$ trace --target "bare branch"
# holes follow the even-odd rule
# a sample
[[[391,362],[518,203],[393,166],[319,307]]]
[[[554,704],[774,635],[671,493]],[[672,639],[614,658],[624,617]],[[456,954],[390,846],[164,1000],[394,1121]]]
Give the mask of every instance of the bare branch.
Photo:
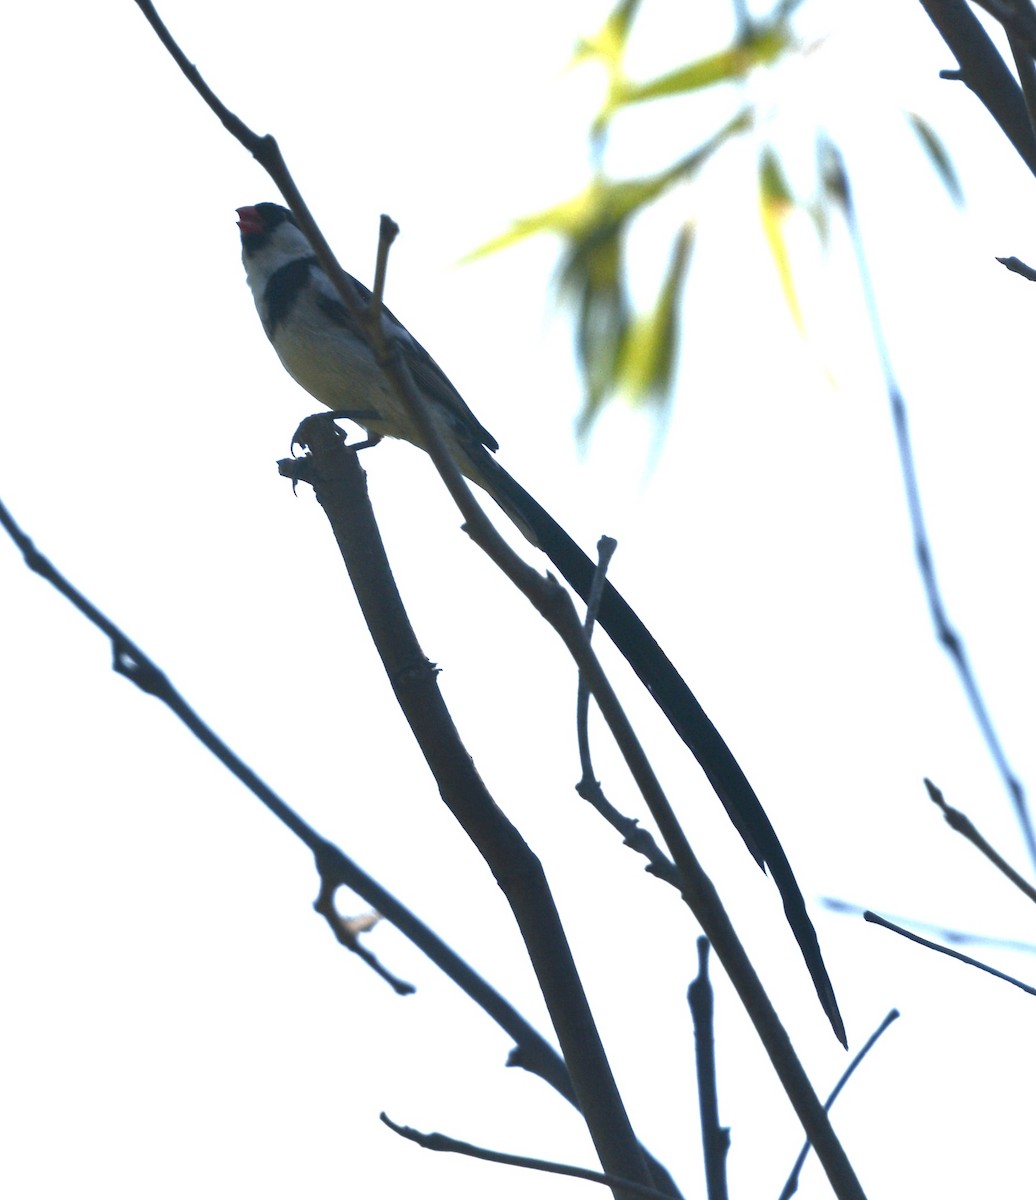
[[[1036,175],[1036,140],[1021,90],[987,33],[963,0],[920,0],[927,14],[957,59],[960,68],[953,72],[943,72],[944,77],[958,78],[967,85],[992,115],[1030,170]]]
[[[512,1062],[541,1077],[578,1109],[566,1067],[555,1051],[521,1015],[418,917],[332,843],[326,840],[278,796],[207,726],[169,682],[166,674],[116,625],[106,617],[43,556],[0,501],[0,524],[23,553],[27,566],[51,584],[112,642],[117,670],[148,693],[162,700],[239,781],[313,851],[322,889],[317,904],[340,887],[349,887],[395,926],[518,1043],[517,1052],[512,1052]]]
[[[1022,783],[1011,768],[980,689],[962,638],[949,620],[936,573],[933,554],[925,523],[904,397],[895,377],[890,354],[885,340],[848,178],[839,153],[828,144],[828,169],[837,178],[837,189],[844,210],[876,349],[878,353],[890,406],[917,562],[936,636],[952,660],[980,731],[1010,796],[1031,860],[1036,864],[1036,834]]]
[[[671,1200],[670,1195],[639,1183],[588,1169],[546,1160],[509,1154],[473,1145],[437,1132],[424,1133],[407,1126],[397,1125],[383,1111],[379,1117],[385,1125],[404,1138],[432,1151],[456,1153],[490,1162],[585,1180],[652,1200]]]
[[[709,938],[753,1022],[800,1120],[814,1144],[839,1197],[862,1197],[862,1190],[782,1025],[728,917],[717,891],[698,861],[586,637],[567,592],[517,559],[518,571],[508,573],[558,631],[586,679],[680,871],[682,896]],[[384,553],[361,539],[360,533],[374,517],[360,516],[355,504],[368,504],[360,483],[346,484],[347,476],[361,475],[352,455],[327,428],[327,422],[316,420],[306,437],[314,460],[303,460],[305,478],[315,486],[355,585],[365,585],[354,565]],[[414,641],[402,662],[395,659],[414,637],[408,626],[389,623],[389,615],[403,608],[393,586],[389,599],[390,571],[385,561],[377,591],[361,604],[396,693],[417,735],[442,697],[431,687],[410,697],[400,683],[416,687],[424,678],[416,664],[425,661]],[[570,969],[554,948],[555,933],[540,956],[530,943],[530,953],[541,982],[583,1108],[601,1097],[593,1093],[589,1101],[578,1080],[569,1047],[588,1048],[574,1029],[557,1025],[572,1020],[572,1013],[555,1013],[548,992],[552,972]],[[447,756],[461,777],[448,787],[439,784],[445,800],[459,818],[458,799],[483,784],[477,776],[464,783],[463,774],[472,770],[470,756],[461,749]],[[444,724],[427,731],[421,745],[431,766],[445,750]],[[484,829],[476,843],[484,856],[501,854],[491,829]],[[505,889],[512,901],[528,902],[513,886]],[[513,853],[525,856],[524,843],[515,845]],[[526,942],[532,934],[519,916]],[[513,875],[505,857],[501,867]]]
[[[969,932],[904,916],[895,916],[896,923],[905,923],[915,929],[924,930],[935,935],[949,944],[981,946],[1021,953],[1036,954],[1036,943]],[[830,897],[823,897],[820,902],[830,911],[846,915],[861,916],[867,911],[867,907],[841,899]]]
[[[647,871],[680,890],[680,878],[675,866],[658,845],[651,833],[634,818],[625,816],[608,799],[593,770],[588,730],[590,690],[585,677],[580,672],[577,690],[577,741],[581,766],[581,777],[575,788],[576,793],[594,807],[598,813],[622,835],[625,844],[648,860]],[[587,639],[591,639],[599,603],[602,597],[608,564],[617,546],[615,539],[603,535],[598,542],[598,563],[590,593],[584,625]]]
[[[1023,37],[1008,28],[1008,39],[1029,119],[1030,128],[1036,129],[1036,70],[1034,66],[1031,48],[1026,46]]]
[[[411,995],[417,990],[413,985],[392,974],[360,940],[360,934],[371,928],[381,917],[376,913],[368,914],[369,922],[359,918],[343,918],[333,904],[338,885],[322,877],[320,892],[313,905],[314,909],[324,917],[340,945],[356,955],[381,977],[400,995]]]
[[[584,628],[588,642],[591,641],[609,564],[618,544],[614,538],[602,536],[597,543],[598,558],[587,604]],[[594,779],[588,728],[590,691],[587,682],[580,672],[577,688],[577,741],[581,766],[581,785],[588,786]]]
[[[688,988],[688,999],[693,1023],[701,1131],[708,1200],[727,1200],[726,1158],[730,1143],[730,1129],[721,1125],[719,1119],[714,1031],[714,994],[708,975],[708,960],[709,944],[707,938],[698,938],[697,943],[699,966],[698,975]]]
[[[379,236],[374,283],[370,307],[370,315],[372,322],[377,323],[380,319],[383,306],[389,253],[391,246],[399,232],[399,225],[386,214],[381,215],[379,229]]]
[[[868,909],[863,913],[864,921],[877,924],[918,944],[977,968],[1015,986],[1029,994],[1036,996],[1036,987],[1031,986],[984,963],[954,950],[923,938],[900,926],[894,924]]]
[[[226,768],[237,778],[284,824],[316,854],[323,846],[324,839],[253,772],[202,719],[172,684],[164,672],[113,622],[94,605],[41,554],[0,501],[0,525],[18,546],[28,567],[47,581],[112,642],[113,669],[150,695],[162,700]]]
[[[926,777],[924,783],[931,799],[941,810],[948,824],[957,832],[961,834],[975,845],[985,857],[1031,900],[1036,902],[1036,889],[1012,867],[1003,858],[978,831],[974,825],[965,814],[947,804],[940,789]]]
[[[649,1171],[626,1114],[588,1004],[570,948],[540,862],[486,789],[443,701],[434,670],[421,649],[397,589],[366,490],[364,474],[356,457],[325,419],[305,421],[299,435],[309,449],[311,457],[282,464],[282,470],[309,481],[331,525],[361,609],[395,695],[421,749],[446,804],[491,869],[514,914],[562,1048],[580,1106],[606,1171],[650,1184]],[[567,594],[554,584],[573,612]]]
[[[1036,15],[1030,0],[973,0],[1001,24],[1010,39],[1031,56],[1036,50]]]
[[[997,257],[996,261],[1000,262],[1004,266],[1011,272],[1017,273],[1030,281],[1036,281],[1036,269],[1031,267],[1015,256]]]
[[[892,1009],[885,1017],[844,1071],[825,1102],[825,1110],[829,1110],[851,1076],[879,1039],[890,1026],[900,1015],[897,1009]],[[810,1148],[810,1144],[807,1140],[801,1151],[780,1194],[779,1200],[788,1200],[797,1190],[799,1177]]]

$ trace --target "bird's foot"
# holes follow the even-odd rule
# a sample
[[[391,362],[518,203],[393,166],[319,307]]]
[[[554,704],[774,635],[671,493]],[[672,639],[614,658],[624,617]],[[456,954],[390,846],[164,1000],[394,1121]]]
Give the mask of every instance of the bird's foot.
[[[330,422],[337,436],[346,439],[347,435],[333,423],[340,419],[347,419],[363,425],[364,421],[380,417],[379,413],[373,410],[342,410],[325,411],[306,417],[300,423],[292,437],[291,450],[294,455],[295,447],[305,449],[308,444],[305,427],[312,421]],[[351,444],[348,448],[357,451],[376,445],[381,439],[381,435],[371,435],[363,441]]]

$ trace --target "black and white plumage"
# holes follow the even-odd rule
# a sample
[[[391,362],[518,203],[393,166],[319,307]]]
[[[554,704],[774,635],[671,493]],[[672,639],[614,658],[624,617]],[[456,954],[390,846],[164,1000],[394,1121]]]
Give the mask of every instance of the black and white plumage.
[[[266,203],[238,210],[246,275],[264,328],[288,373],[310,394],[333,410],[363,407],[385,414],[360,421],[372,435],[402,438],[420,445],[420,437],[377,362],[359,326],[329,281],[288,209]],[[487,448],[495,452],[499,445],[482,426],[432,358],[386,308],[383,313],[393,335],[402,343],[408,365],[461,469],[480,458]],[[350,276],[351,281],[362,302],[370,303],[370,291]]]
[[[362,331],[333,288],[289,210],[270,202],[238,209],[243,263],[263,327],[288,373],[319,402],[335,410],[348,410],[372,437],[399,437],[421,447],[421,436],[385,378]],[[635,613],[610,583],[605,584],[597,619],[697,759],[758,865],[770,869],[822,1004],[839,1039],[845,1044],[845,1032],[814,930],[788,860],[761,805],[737,761],[674,666]],[[586,601],[594,577],[595,566],[569,535],[494,459],[497,444],[431,357],[386,308],[385,320],[402,349],[413,378],[460,470],[489,493],[531,542],[540,547],[571,587]],[[352,280],[362,299],[370,299],[369,290]]]
[[[326,276],[289,210],[275,204],[265,203],[238,209],[244,267],[262,324],[286,371],[313,397],[333,410],[354,412],[370,436],[401,438],[423,449],[421,434],[378,364],[361,329]],[[385,321],[402,348],[415,383],[427,402],[428,410],[461,472],[489,492],[529,540],[539,545],[535,529],[525,517],[525,507],[538,507],[492,457],[499,444],[479,422],[440,367],[388,309],[383,309]],[[357,280],[348,276],[362,302],[369,303],[372,293]]]

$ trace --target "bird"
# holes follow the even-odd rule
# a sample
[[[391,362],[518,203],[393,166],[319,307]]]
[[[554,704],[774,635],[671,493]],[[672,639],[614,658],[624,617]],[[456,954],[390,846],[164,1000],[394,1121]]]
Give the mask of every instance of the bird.
[[[290,210],[271,201],[237,208],[243,266],[262,325],[285,370],[312,397],[335,412],[349,412],[374,443],[384,437],[403,439],[423,449],[421,434],[381,368],[361,324],[338,295]],[[597,622],[617,647],[695,757],[759,867],[771,873],[822,1006],[839,1041],[846,1044],[844,1027],[816,934],[787,856],[756,794],[732,752],[670,659],[615,587],[606,580],[598,609]],[[386,307],[382,309],[385,330],[397,343],[437,429],[461,472],[489,495],[531,543],[540,549],[579,596],[588,600],[596,566],[574,540],[495,458],[498,442],[478,420],[435,360]],[[369,305],[372,293],[352,276],[347,276],[362,304]]]

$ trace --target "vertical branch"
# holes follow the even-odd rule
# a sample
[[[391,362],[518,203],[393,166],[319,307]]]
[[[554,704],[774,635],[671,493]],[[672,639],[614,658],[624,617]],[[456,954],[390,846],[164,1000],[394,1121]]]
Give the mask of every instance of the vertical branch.
[[[701,936],[697,942],[699,973],[688,989],[688,999],[693,1023],[701,1131],[708,1200],[727,1200],[726,1157],[730,1143],[729,1129],[719,1125],[714,1028],[714,995],[708,975],[709,941]]]

